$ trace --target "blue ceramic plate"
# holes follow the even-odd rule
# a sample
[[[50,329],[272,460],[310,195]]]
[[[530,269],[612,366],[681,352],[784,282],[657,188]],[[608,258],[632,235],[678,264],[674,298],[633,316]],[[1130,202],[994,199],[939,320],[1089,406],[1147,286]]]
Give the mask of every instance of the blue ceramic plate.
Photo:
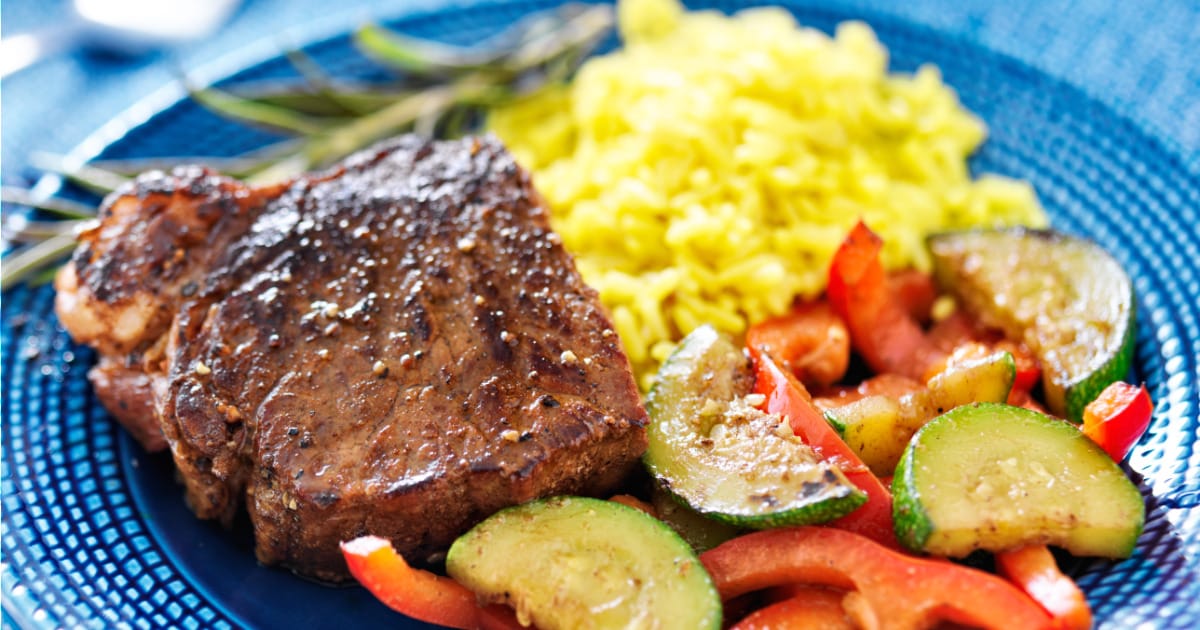
[[[29,627],[422,627],[386,610],[358,588],[331,589],[256,564],[245,526],[231,532],[193,518],[183,503],[168,456],[147,456],[112,422],[91,392],[85,374],[95,355],[71,343],[53,317],[51,288],[16,289],[3,294],[2,551],[0,574],[6,614]],[[1157,404],[1152,426],[1128,462],[1129,472],[1142,488],[1148,507],[1147,525],[1133,558],[1120,563],[1081,560],[1068,567],[1084,588],[1101,627],[1200,628],[1200,510],[1200,453],[1196,451],[1200,341],[1200,183],[1177,156],[1126,120],[1059,81],[974,44],[883,16],[866,17],[891,52],[893,71],[911,71],[924,62],[936,63],[966,105],[988,122],[992,135],[972,167],[1032,181],[1058,229],[1091,237],[1116,255],[1133,277],[1139,301],[1135,378],[1146,382]],[[115,122],[75,154],[79,159],[237,153],[270,142],[271,136],[222,121],[172,94],[158,95],[138,113]],[[410,34],[458,43],[474,42],[529,12],[555,4],[552,0],[515,0],[409,16],[390,24]],[[330,70],[345,76],[370,76],[373,67],[355,53],[345,34],[309,45],[308,51]],[[289,65],[281,58],[262,58],[225,79],[231,82],[289,76]],[[795,1],[790,5],[803,23],[828,31],[848,17]],[[718,9],[735,10],[739,2],[715,2]]]

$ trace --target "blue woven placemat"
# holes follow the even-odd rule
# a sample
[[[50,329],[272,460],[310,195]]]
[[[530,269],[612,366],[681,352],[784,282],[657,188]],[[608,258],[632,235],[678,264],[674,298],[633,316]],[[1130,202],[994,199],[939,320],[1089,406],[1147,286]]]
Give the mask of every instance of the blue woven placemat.
[[[1106,0],[1012,0],[998,3],[992,0],[822,0],[810,4],[843,14],[890,14],[974,41],[1016,58],[1076,86],[1136,122],[1182,157],[1193,171],[1200,170],[1200,13],[1200,3],[1192,0],[1163,0],[1155,2],[1114,2]],[[105,122],[186,70],[194,69],[262,39],[290,44],[314,31],[332,32],[372,18],[456,3],[451,0],[340,0],[334,3],[317,0],[247,0],[228,26],[211,40],[131,61],[78,54],[49,61],[5,80],[0,87],[3,146],[0,163],[4,184],[17,184],[32,174],[25,168],[27,154],[34,149],[64,153]],[[0,33],[6,35],[46,26],[60,20],[66,1],[9,0],[0,4]]]

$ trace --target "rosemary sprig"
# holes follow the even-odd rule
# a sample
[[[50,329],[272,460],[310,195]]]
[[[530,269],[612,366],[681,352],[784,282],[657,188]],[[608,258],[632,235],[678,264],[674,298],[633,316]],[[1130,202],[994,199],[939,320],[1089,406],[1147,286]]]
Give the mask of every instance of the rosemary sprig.
[[[42,152],[34,152],[29,159],[31,167],[49,173],[60,175],[69,182],[87,191],[100,196],[107,195],[129,181],[129,177],[116,172],[105,170],[92,165],[72,165],[60,156]]]
[[[499,53],[491,51],[468,51],[436,42],[416,39],[387,30],[377,25],[369,24],[360,28],[354,35],[355,42],[364,53],[376,60],[407,73],[426,76],[447,75],[477,69],[496,61]]]
[[[303,82],[295,83],[266,82],[223,88],[187,86],[194,101],[222,117],[282,133],[290,138],[255,151],[233,157],[178,157],[132,160],[105,160],[77,166],[60,157],[38,153],[29,160],[34,168],[59,175],[69,182],[96,195],[107,195],[141,172],[154,169],[167,170],[179,164],[201,164],[254,185],[280,182],[328,165],[385,137],[408,131],[430,136],[453,137],[468,132],[487,110],[545,86],[566,80],[609,32],[614,22],[612,6],[572,4],[532,15],[470,48],[417,39],[370,24],[354,32],[354,44],[367,56],[398,74],[393,81],[377,84],[343,82],[330,75],[302,50],[285,53]],[[4,189],[3,237],[6,243],[29,243],[4,259],[0,282],[5,288],[30,279],[49,277],[52,266],[74,247],[76,227],[95,212],[89,205],[67,200],[35,198],[28,191]],[[11,204],[40,209],[70,219],[54,223],[9,212]]]
[[[5,241],[17,243],[35,243],[58,235],[73,233],[80,220],[56,221],[42,221],[29,219],[22,215],[13,215],[10,219],[8,216],[0,227],[0,233]]]
[[[285,52],[285,56],[291,65],[301,76],[305,82],[316,95],[342,111],[342,115],[349,115],[367,113],[351,107],[345,107],[337,97],[333,79],[306,53],[299,49],[292,49]]]
[[[43,270],[52,262],[60,260],[75,248],[76,243],[75,234],[71,233],[59,234],[49,237],[6,257],[0,271],[0,290],[11,288]]]
[[[530,15],[507,29],[471,48],[458,47],[413,38],[372,25],[365,26],[355,33],[355,41],[364,54],[406,73],[421,76],[446,76],[482,70],[500,74],[517,74],[548,58],[546,54],[534,54],[539,48],[550,54],[562,53],[579,46],[594,46],[602,35],[610,29],[613,22],[611,7],[567,3],[558,8]]]
[[[326,118],[344,118],[371,114],[398,100],[412,96],[417,90],[381,89],[375,86],[337,86],[325,92],[320,92],[298,89],[293,85],[282,85],[274,84],[263,86],[241,86],[230,92],[239,97],[266,105],[294,111],[317,119]]]
[[[11,187],[0,187],[0,202],[11,204],[22,205],[52,213],[65,218],[74,219],[93,217],[96,213],[94,207],[78,202],[61,198],[51,198],[41,199],[28,190]]]
[[[199,104],[228,118],[253,125],[263,126],[276,131],[302,136],[319,134],[331,125],[325,119],[318,119],[297,111],[247,98],[243,98],[215,88],[189,89],[190,96]]]

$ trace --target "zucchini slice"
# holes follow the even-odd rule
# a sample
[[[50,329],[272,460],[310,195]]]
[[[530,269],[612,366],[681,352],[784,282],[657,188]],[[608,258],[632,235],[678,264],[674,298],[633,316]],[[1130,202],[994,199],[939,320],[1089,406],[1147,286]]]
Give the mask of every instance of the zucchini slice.
[[[651,497],[651,503],[660,519],[680,536],[698,553],[703,553],[737,536],[742,530],[723,522],[704,516],[678,500],[674,495],[655,484]]]
[[[1135,302],[1132,284],[1121,265],[1104,250],[1089,241],[1049,231],[1008,229],[949,233],[931,236],[928,240],[937,280],[985,323],[1003,330],[1012,338],[1023,340],[1038,356],[1043,366],[1043,385],[1049,410],[1077,423],[1081,421],[1083,408],[1111,383],[1126,377],[1134,351]]]
[[[710,326],[701,326],[685,338],[660,369],[646,404],[650,420],[644,464],[663,487],[699,513],[738,527],[759,528],[826,522],[847,514],[866,502],[866,495],[848,480],[836,465],[822,460],[817,453],[793,434],[787,419],[764,413],[756,407],[762,397],[750,393],[754,381],[747,356],[728,339]]]
[[[834,409],[824,411],[824,418],[841,436],[846,443],[877,476],[891,476],[902,452],[915,430],[904,426],[901,420],[901,405],[896,399],[881,395],[872,395]]]
[[[868,396],[852,403],[825,412],[825,417],[850,446],[876,475],[884,477],[892,475],[903,452],[915,432],[931,419],[953,408],[975,402],[1003,402],[1007,399],[1015,377],[1015,362],[1009,352],[998,352],[986,357],[957,365],[934,376],[925,388],[902,397],[897,401],[885,396]]]
[[[898,540],[909,549],[960,558],[977,549],[1000,551],[1032,544],[1058,545],[1076,555],[1121,558],[1131,555],[1144,523],[1144,504],[1141,494],[1115,462],[1074,425],[1027,409],[997,403],[978,403],[957,408],[927,423],[913,438],[902,457],[893,480],[894,518]]]
[[[545,630],[587,628],[643,628],[670,627],[719,629],[722,621],[722,604],[708,573],[691,548],[663,523],[642,512],[613,502],[579,497],[555,497],[508,508],[493,515],[455,541],[447,554],[446,572],[488,603],[505,603],[516,609],[518,620]]]

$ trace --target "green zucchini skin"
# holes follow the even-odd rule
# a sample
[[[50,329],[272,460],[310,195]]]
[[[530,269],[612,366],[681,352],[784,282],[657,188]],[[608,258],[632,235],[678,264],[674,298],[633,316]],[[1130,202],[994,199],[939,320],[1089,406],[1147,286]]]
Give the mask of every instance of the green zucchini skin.
[[[1078,556],[1129,557],[1143,528],[1145,507],[1141,494],[1117,464],[1072,424],[1023,408],[994,403],[978,403],[957,408],[927,423],[913,438],[901,458],[893,482],[895,527],[898,540],[910,550],[960,558],[977,549],[1000,551],[1032,544],[1054,544]]]
[[[691,547],[664,523],[644,513],[614,502],[580,497],[560,496],[519,505],[496,513],[456,540],[447,554],[447,572],[486,602],[510,604],[523,623],[530,622],[544,630],[587,628],[597,629],[679,627],[719,630],[722,620],[722,603],[709,575]]]
[[[698,553],[703,553],[737,536],[743,530],[697,512],[674,495],[655,484],[651,497],[651,503],[660,519],[677,533]]]
[[[698,513],[736,527],[756,529],[827,522],[847,514],[866,502],[866,495],[847,479],[836,465],[825,461],[793,434],[785,418],[765,414],[756,408],[751,391],[753,380],[748,357],[733,342],[709,326],[701,326],[685,338],[661,368],[646,403],[650,423],[647,430],[648,448],[642,460],[659,485]]]
[[[1091,241],[1047,230],[1012,229],[978,230],[938,234],[927,238],[937,281],[983,322],[1003,330],[1010,338],[1023,340],[1037,355],[1043,366],[1043,386],[1049,410],[1076,423],[1081,422],[1083,408],[1110,384],[1127,376],[1134,353],[1136,305],[1132,283],[1118,261]]]

